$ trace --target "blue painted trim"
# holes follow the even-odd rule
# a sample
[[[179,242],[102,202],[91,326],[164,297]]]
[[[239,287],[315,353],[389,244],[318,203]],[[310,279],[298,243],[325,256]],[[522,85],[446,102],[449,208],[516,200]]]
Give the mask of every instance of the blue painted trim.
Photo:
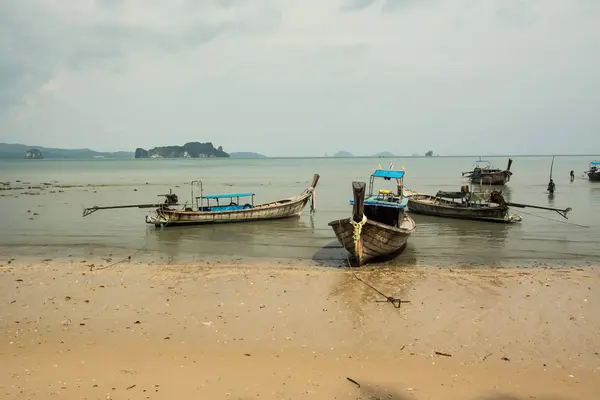
[[[202,196],[202,198],[207,199],[216,199],[229,198],[246,197],[250,197],[254,195],[254,193],[233,193],[229,194],[225,194],[209,195]]]

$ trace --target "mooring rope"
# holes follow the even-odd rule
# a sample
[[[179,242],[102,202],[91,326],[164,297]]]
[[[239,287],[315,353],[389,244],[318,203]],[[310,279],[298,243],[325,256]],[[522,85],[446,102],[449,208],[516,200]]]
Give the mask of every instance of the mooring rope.
[[[111,268],[126,261],[131,261],[132,258],[136,255],[146,250],[147,250],[148,244],[148,234],[146,233],[144,244],[143,246],[128,256],[118,261],[111,264],[105,266],[95,267],[90,267],[90,271],[97,270],[102,270],[106,269]],[[165,228],[168,224],[169,224],[170,220],[169,218],[165,224],[161,224],[161,230]]]
[[[353,277],[367,286],[376,292],[380,295],[384,297],[386,302],[390,302],[395,308],[400,308],[402,303],[410,303],[410,301],[398,299],[391,296],[388,296],[383,293],[370,284],[366,282],[357,276],[356,272],[353,271],[352,274]],[[346,252],[346,258],[348,266],[352,266],[349,255],[349,253],[345,248]],[[366,218],[367,217],[363,216],[363,221],[361,227],[366,222]],[[341,231],[342,226],[341,224],[341,220],[337,220]],[[351,222],[355,222],[351,219],[350,220]],[[362,223],[356,223],[358,225]]]
[[[360,222],[356,222],[352,219],[350,219],[350,222],[353,227],[353,239],[355,252],[355,256],[360,260],[360,254],[362,249],[361,246],[362,245],[361,240],[361,234],[363,226],[367,223],[367,217],[363,214],[362,220]]]
[[[386,295],[376,288],[370,284],[366,282],[357,276],[355,272],[352,272],[354,278],[358,280],[376,292],[382,296],[386,299],[386,302],[390,302],[396,308],[400,308],[401,304],[404,303],[410,303],[410,301],[408,300],[403,300],[389,296]]]

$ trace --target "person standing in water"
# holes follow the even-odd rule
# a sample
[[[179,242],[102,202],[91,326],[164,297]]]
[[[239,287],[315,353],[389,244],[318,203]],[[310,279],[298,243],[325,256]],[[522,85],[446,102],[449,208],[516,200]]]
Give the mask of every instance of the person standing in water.
[[[550,180],[547,189],[550,195],[553,195],[556,187],[555,184],[551,178]]]
[[[571,170],[570,173],[570,181],[573,182],[575,178],[575,175],[573,170]]]

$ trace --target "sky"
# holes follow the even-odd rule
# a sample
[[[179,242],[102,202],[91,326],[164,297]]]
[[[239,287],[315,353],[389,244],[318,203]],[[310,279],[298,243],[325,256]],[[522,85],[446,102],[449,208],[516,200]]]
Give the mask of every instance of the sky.
[[[398,155],[423,154],[430,149],[442,155],[473,154],[555,154],[600,152],[600,0],[85,0],[0,0],[0,142],[67,148],[90,148],[101,151],[131,150],[196,141],[211,142],[227,151],[253,151],[272,156],[320,156],[344,150],[360,156],[385,151]]]

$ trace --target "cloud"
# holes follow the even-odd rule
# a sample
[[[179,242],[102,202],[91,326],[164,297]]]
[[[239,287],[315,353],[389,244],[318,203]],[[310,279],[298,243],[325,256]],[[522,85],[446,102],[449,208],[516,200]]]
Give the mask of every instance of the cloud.
[[[113,150],[201,140],[223,145],[226,150],[246,150],[285,155],[323,154],[344,147],[349,137],[361,137],[377,132],[378,137],[348,151],[374,153],[387,149],[394,153],[423,153],[433,141],[440,144],[435,153],[488,152],[490,143],[473,137],[503,137],[494,148],[501,152],[584,151],[598,138],[600,78],[597,73],[600,57],[596,47],[600,40],[600,6],[588,0],[495,0],[483,2],[471,0],[311,0],[282,2],[273,0],[175,0],[168,2],[137,0],[32,0],[0,2],[0,140],[52,146],[83,147]]]

